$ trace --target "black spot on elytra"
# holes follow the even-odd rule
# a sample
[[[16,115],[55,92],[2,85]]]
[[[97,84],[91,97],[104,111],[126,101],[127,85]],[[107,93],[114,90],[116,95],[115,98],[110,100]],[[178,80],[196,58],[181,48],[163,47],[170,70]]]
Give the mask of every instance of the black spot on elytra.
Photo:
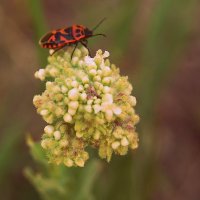
[[[72,33],[72,29],[73,28],[69,27],[63,30],[69,35],[73,34]]]
[[[66,34],[59,32],[58,31],[55,35],[56,43],[64,43],[67,41],[63,41],[61,38],[61,36],[67,39],[68,40],[73,40],[74,39],[72,35],[72,31],[71,28],[67,28],[63,30],[67,33]]]

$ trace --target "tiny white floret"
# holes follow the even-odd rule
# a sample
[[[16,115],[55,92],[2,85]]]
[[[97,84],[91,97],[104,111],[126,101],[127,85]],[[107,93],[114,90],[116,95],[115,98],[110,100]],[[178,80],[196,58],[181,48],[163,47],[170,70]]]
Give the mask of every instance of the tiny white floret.
[[[50,75],[54,77],[58,74],[58,70],[57,69],[53,67],[53,69],[52,67],[49,71]]]
[[[96,114],[101,111],[102,107],[100,105],[96,104],[97,105],[93,105],[93,107],[95,114]]]
[[[98,72],[94,69],[91,69],[89,72],[90,75],[95,76],[97,73]]]
[[[111,74],[111,70],[110,67],[106,66],[104,68],[103,66],[102,72],[103,70],[103,75],[106,76],[110,75]]]
[[[74,65],[76,65],[78,63],[79,59],[77,56],[74,56],[72,59],[71,63]]]
[[[106,58],[110,56],[110,53],[107,51],[105,51],[103,55],[103,58]]]
[[[51,136],[54,130],[54,127],[51,125],[47,125],[46,127],[45,125],[44,132],[50,136]]]
[[[63,85],[61,87],[61,91],[62,93],[66,93],[68,90],[68,88]]]
[[[105,77],[102,79],[102,83],[107,85],[110,84],[111,80],[111,78],[109,77]]]
[[[91,100],[90,98],[87,102],[88,105],[91,105],[93,102],[92,98]]]
[[[86,104],[85,109],[88,113],[91,113],[92,112],[92,108],[91,105],[87,105]]]
[[[114,106],[113,111],[115,115],[120,115],[122,111],[120,107],[115,107]]]
[[[100,131],[97,130],[93,136],[93,137],[95,140],[99,140],[100,136]]]
[[[40,111],[40,114],[43,116],[45,116],[49,114],[49,111],[46,109],[44,109]]]
[[[68,95],[69,99],[74,100],[78,100],[79,94],[78,89],[76,88],[71,89],[68,93]]]
[[[105,116],[108,121],[111,121],[113,117],[113,113],[112,110],[106,110],[105,112]]]
[[[112,94],[106,93],[108,94],[103,95],[102,101],[105,102],[112,104],[113,102],[113,98]]]
[[[86,76],[84,76],[81,78],[82,82],[82,83],[87,84],[85,83],[89,83],[89,78]]]
[[[111,88],[107,86],[104,86],[103,91],[103,93],[109,93],[111,90]]]
[[[83,135],[83,133],[81,132],[76,132],[76,136],[79,138],[81,138]]]
[[[75,79],[73,82],[72,80],[71,86],[75,88],[78,87],[78,83]]]
[[[45,78],[45,70],[44,69],[40,69],[35,73],[35,77],[41,79],[39,80],[44,80]]]
[[[82,92],[84,89],[85,88],[81,85],[79,85],[78,88],[79,92]]]
[[[54,49],[50,49],[49,52],[50,56],[51,55],[53,54],[55,50]]]
[[[80,95],[81,99],[82,101],[83,99],[83,101],[87,99],[87,94],[85,92]]]
[[[116,141],[111,144],[113,145],[111,145],[114,150],[115,150],[120,146],[120,142]]]
[[[63,118],[65,122],[69,122],[68,123],[72,122],[72,116],[68,113],[66,113]]]
[[[79,105],[78,101],[71,101],[71,103],[70,101],[68,105],[69,107],[70,108],[76,110],[77,109]]]
[[[132,106],[135,106],[137,102],[136,99],[136,97],[132,96],[130,96],[130,102]]]
[[[88,56],[86,56],[85,59],[84,59],[87,66],[96,66],[96,64],[93,59],[94,58],[92,58]]]
[[[68,109],[68,113],[72,116],[76,114],[76,110],[78,109],[74,109],[70,108]]]
[[[55,140],[60,140],[61,136],[61,135],[60,131],[56,131],[55,130],[54,135]]]
[[[64,164],[68,167],[72,167],[73,165],[73,160],[69,159],[71,158],[66,158],[68,159],[64,160]]]
[[[124,146],[128,146],[129,144],[129,142],[126,137],[123,137],[121,141],[121,145]]]

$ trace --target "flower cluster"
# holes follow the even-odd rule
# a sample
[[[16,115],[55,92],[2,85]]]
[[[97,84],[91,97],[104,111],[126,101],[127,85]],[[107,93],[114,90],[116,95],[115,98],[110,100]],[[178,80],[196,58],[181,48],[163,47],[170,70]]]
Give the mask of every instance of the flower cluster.
[[[48,58],[48,64],[45,69],[40,69],[35,73],[35,77],[46,82],[46,88],[42,95],[38,95],[34,96],[33,102],[38,112],[48,124],[44,129],[44,133],[42,137],[41,145],[46,151],[50,162],[58,164],[63,163],[67,166],[78,166],[83,167],[86,161],[89,157],[86,147],[91,146],[98,149],[99,156],[110,161],[112,154],[115,153],[121,155],[125,155],[129,148],[135,149],[138,145],[138,137],[135,131],[135,124],[139,122],[139,117],[135,113],[134,107],[136,104],[136,98],[131,95],[132,87],[128,81],[128,77],[120,76],[118,68],[107,59],[110,52],[98,50],[94,58],[88,57],[88,50],[84,47],[76,49],[71,60],[71,56],[72,49],[68,47],[67,51],[61,51]]]

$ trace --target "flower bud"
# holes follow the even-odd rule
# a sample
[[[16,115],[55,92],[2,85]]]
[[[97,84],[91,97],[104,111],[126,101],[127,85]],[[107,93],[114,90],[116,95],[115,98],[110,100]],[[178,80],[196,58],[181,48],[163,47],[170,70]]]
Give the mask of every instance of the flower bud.
[[[71,116],[75,115],[76,111],[76,109],[69,108],[68,111],[68,112]]]
[[[67,140],[64,139],[60,141],[60,146],[63,148],[67,147],[69,143]]]
[[[123,137],[121,141],[121,145],[124,146],[128,146],[129,144],[129,142],[126,137]]]
[[[95,76],[97,73],[98,72],[94,69],[91,69],[89,72],[90,75]]]
[[[64,164],[68,167],[72,167],[73,165],[73,160],[69,159],[71,158],[67,158],[65,159],[64,160]]]
[[[87,94],[85,92],[80,95],[82,100],[83,100],[83,101],[87,99]]]
[[[53,134],[54,128],[52,125],[48,125],[44,128],[44,132],[50,136]]]
[[[44,109],[40,111],[40,114],[43,116],[45,116],[49,114],[49,111],[46,109]]]
[[[68,105],[69,107],[70,108],[76,110],[77,109],[79,104],[78,101],[71,101],[71,103],[70,101]]]
[[[102,109],[100,105],[96,104],[94,106],[93,104],[93,108],[95,113],[96,114],[102,110],[100,109]]]
[[[83,76],[85,77],[82,77],[82,83],[84,84],[89,83],[89,80],[87,76]]]
[[[100,131],[96,130],[96,131],[93,137],[95,140],[99,140],[100,138],[100,133],[101,135]]]
[[[111,145],[114,150],[115,150],[120,146],[120,142],[116,141],[111,144],[113,145]]]
[[[45,70],[44,69],[40,69],[35,73],[35,77],[38,78],[43,81],[45,78]]]
[[[80,167],[84,167],[84,160],[80,158],[77,158],[75,161],[76,165]]]
[[[65,122],[69,122],[68,123],[72,122],[72,116],[68,113],[66,113],[63,118]]]
[[[74,80],[75,81],[72,81],[71,85],[73,88],[77,88],[78,86],[78,82]]]
[[[136,98],[134,96],[130,96],[130,102],[132,106],[135,106],[136,104]]]
[[[68,90],[68,88],[63,85],[62,87],[61,85],[61,91],[62,93],[66,93]]]
[[[105,116],[108,121],[110,122],[111,121],[113,117],[113,113],[112,110],[106,110],[105,112]]]
[[[79,94],[78,89],[75,88],[71,89],[68,93],[68,95],[69,99],[74,100],[78,100]]]
[[[60,140],[61,136],[61,135],[60,131],[56,131],[53,133],[54,135],[55,140]]]
[[[115,107],[113,110],[114,114],[116,115],[120,115],[122,111],[120,107]]]
[[[93,112],[92,111],[92,109],[91,105],[86,105],[85,107],[85,111],[89,113]]]

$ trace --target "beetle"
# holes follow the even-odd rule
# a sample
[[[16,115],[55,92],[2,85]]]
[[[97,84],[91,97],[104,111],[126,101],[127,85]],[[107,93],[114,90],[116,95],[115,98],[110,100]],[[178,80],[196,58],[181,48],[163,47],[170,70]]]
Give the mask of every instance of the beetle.
[[[78,44],[80,43],[88,49],[89,55],[91,55],[89,50],[87,46],[88,41],[87,40],[88,38],[96,36],[107,36],[104,34],[93,34],[94,30],[96,30],[105,19],[104,17],[93,29],[90,29],[82,25],[74,25],[64,28],[57,29],[47,33],[39,40],[39,45],[43,48],[53,49],[55,51],[50,55],[52,55],[59,50],[67,46],[75,46],[73,50],[71,55],[71,59],[72,59],[75,49],[76,49]]]

